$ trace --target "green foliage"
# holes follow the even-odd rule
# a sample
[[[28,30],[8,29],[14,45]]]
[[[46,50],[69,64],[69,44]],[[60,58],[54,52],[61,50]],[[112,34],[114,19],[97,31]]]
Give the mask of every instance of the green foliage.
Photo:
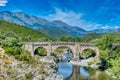
[[[5,53],[12,55],[15,55],[13,56],[20,54],[22,50],[22,49],[18,47],[4,47]]]
[[[85,59],[93,56],[94,58],[95,54],[94,50],[90,49],[85,49],[85,51],[84,49],[82,53],[80,53],[81,58]]]
[[[112,46],[112,44],[115,40],[115,34],[104,34],[101,39],[97,40],[97,44],[99,48],[103,50],[110,49]]]
[[[83,37],[83,41],[85,42],[89,42],[93,40],[101,38],[101,34],[95,33],[90,33],[88,34]]]
[[[69,48],[65,46],[60,46],[62,47],[58,47],[52,54],[52,55],[56,56],[63,52],[64,49]]]
[[[31,55],[27,52],[28,51],[22,50],[21,54],[19,55],[18,59],[22,61],[29,61],[31,59]]]
[[[19,46],[18,45],[20,44],[16,43],[19,41],[15,38],[7,37],[5,39],[1,40],[1,45],[5,47]]]
[[[120,34],[118,30],[118,33],[106,34],[103,35],[101,39],[97,40],[96,43],[100,50],[99,49],[100,53],[100,58],[102,63],[100,68],[103,70],[107,69],[110,73],[111,76],[115,76],[119,78],[120,78],[119,75],[120,77],[120,64],[119,66],[120,60],[120,46],[113,46],[114,43],[120,43]]]
[[[3,21],[0,20],[0,38],[9,37],[13,37],[18,39],[19,38],[20,38],[24,41],[28,41],[26,42],[31,41],[47,41],[51,39],[44,34],[38,31],[30,29],[26,27],[22,26],[7,22]]]
[[[65,36],[62,36],[60,39],[60,41],[70,42],[74,41],[74,38]]]
[[[35,54],[41,56],[46,56],[47,54],[46,48],[45,50],[43,47],[40,47],[35,50]]]
[[[101,38],[101,34],[95,33],[88,33],[90,34],[86,34],[86,35],[82,37],[76,38],[65,36],[60,37],[59,39],[60,41],[71,42],[89,42],[93,40]]]
[[[114,49],[110,50],[108,54],[109,58],[110,60],[111,58],[114,59],[118,57],[120,57],[120,46],[116,47]]]
[[[113,76],[117,76],[115,77],[120,78],[120,57],[116,57],[118,58],[112,59],[108,62],[113,66],[108,69],[108,70],[111,74]]]
[[[22,61],[26,61],[31,62],[32,60],[32,56],[31,56],[29,52],[28,54],[28,52],[24,50],[19,47],[4,47],[5,52],[6,54],[15,56],[15,58],[21,60]]]

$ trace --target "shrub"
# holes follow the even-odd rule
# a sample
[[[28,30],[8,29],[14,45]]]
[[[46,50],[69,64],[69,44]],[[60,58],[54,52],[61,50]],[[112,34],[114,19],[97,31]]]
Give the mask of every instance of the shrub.
[[[22,51],[20,55],[19,54],[19,59],[22,61],[29,61],[30,57],[31,57],[29,53],[27,51],[23,50]]]
[[[44,48],[40,47],[35,50],[35,54],[41,56],[46,56],[47,54],[47,52]]]
[[[83,58],[87,58],[96,56],[95,55],[95,52],[93,50],[89,49],[87,49],[83,50],[83,52],[79,55]]]
[[[13,56],[20,54],[22,50],[22,49],[18,47],[4,47],[5,53],[12,55],[15,55]]]
[[[8,47],[19,46],[18,43],[17,39],[16,38],[12,38],[8,37],[6,38],[4,38],[6,39],[1,41],[1,45],[4,47]]]

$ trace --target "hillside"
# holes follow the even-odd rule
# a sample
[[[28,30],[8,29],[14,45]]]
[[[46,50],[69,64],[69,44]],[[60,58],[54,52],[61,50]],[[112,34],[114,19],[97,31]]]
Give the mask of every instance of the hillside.
[[[27,14],[26,14],[23,12],[14,12],[2,11],[4,12],[0,12],[0,20],[4,20],[5,21],[14,23],[28,27],[32,29],[34,29],[38,30],[47,35],[51,37],[60,37],[64,35],[65,36],[80,37],[80,36],[85,34],[88,32],[86,31],[81,28],[76,26],[72,26],[65,23],[61,21],[57,20],[53,21],[49,21],[39,17],[34,16]]]
[[[47,36],[44,34],[38,31],[33,30],[25,27],[23,26],[18,25],[11,23],[3,21],[0,20],[0,38],[9,37],[15,37],[21,39],[25,41],[43,41],[44,39],[44,41],[49,39],[48,36]]]

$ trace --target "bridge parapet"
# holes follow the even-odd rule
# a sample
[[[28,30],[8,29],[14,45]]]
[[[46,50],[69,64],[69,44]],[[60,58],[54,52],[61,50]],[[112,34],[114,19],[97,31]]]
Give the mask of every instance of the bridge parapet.
[[[80,43],[80,46],[97,46],[95,44],[91,43]]]

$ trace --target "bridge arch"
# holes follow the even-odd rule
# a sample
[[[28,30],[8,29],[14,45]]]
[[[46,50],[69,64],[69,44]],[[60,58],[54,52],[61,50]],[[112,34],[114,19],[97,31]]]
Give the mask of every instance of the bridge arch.
[[[62,47],[66,47],[67,49],[71,51],[72,55],[72,57],[75,57],[76,55],[76,47],[73,45],[55,45],[57,46],[52,46],[52,52],[55,52],[58,48]]]
[[[82,46],[80,49],[79,57],[80,59],[81,55],[83,52],[84,51],[88,49],[90,49],[94,51],[92,58],[93,57],[98,57],[99,56],[99,52],[97,47],[95,46],[91,47],[87,46]]]
[[[34,55],[45,56],[47,56],[47,50],[43,47],[39,47],[34,50]]]
[[[34,46],[33,49],[33,55],[37,55],[35,53],[38,48],[41,48],[45,50],[47,54],[46,55],[46,56],[50,54],[48,54],[49,52],[49,46],[45,45],[41,46],[42,45],[37,45],[39,46]]]
[[[67,58],[69,57],[71,60],[74,56],[74,54],[72,50],[72,49],[67,46],[58,46],[58,48],[57,46],[53,52],[53,54],[58,53],[58,55],[63,55]],[[61,54],[62,52],[64,54]],[[63,52],[64,51],[66,52]],[[59,53],[60,53],[60,54],[59,54]]]
[[[80,59],[86,59],[91,58],[96,56],[96,52],[93,50],[89,48],[85,49],[78,55],[80,55]]]

